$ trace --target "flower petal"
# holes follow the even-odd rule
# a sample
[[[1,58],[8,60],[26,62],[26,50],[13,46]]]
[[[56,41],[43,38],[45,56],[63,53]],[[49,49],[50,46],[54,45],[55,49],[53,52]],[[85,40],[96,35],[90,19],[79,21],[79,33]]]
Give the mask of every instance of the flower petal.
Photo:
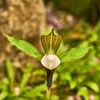
[[[51,53],[56,54],[57,51],[61,43],[62,39],[60,35],[56,36],[56,34],[55,36],[52,29],[52,32],[48,35],[44,35],[41,37],[41,41],[43,48],[45,52],[45,54],[47,54]]]
[[[60,60],[59,59],[56,55],[50,54],[48,55],[46,55],[42,58],[41,62],[43,66],[50,70],[54,69],[55,68],[60,64]]]

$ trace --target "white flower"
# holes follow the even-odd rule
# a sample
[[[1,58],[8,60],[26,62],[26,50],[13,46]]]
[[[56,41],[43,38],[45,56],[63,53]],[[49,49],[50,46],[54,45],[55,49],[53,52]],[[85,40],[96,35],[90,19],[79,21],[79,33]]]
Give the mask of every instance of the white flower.
[[[15,87],[15,94],[18,96],[20,92],[20,88],[19,87]]]
[[[42,58],[41,62],[43,66],[50,70],[54,69],[55,68],[60,64],[60,60],[57,56],[53,54],[48,54],[50,55],[46,55]]]
[[[42,65],[47,68],[47,69],[52,70],[57,67],[60,63],[60,61],[58,57],[56,55],[58,49],[61,43],[62,39],[60,35],[55,35],[54,33],[54,29],[52,29],[51,33],[48,35],[44,35],[41,37],[41,41],[45,54],[41,61]]]

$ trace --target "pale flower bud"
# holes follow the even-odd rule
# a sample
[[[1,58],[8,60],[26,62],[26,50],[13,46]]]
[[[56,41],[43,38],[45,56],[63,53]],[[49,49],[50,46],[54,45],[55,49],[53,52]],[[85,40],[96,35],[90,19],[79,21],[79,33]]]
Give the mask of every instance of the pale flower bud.
[[[59,59],[56,55],[52,54],[48,54],[50,55],[46,55],[42,58],[41,62],[43,66],[50,70],[52,70],[57,67],[60,63],[60,60]]]
[[[20,88],[19,87],[15,87],[15,94],[18,96],[20,92]]]

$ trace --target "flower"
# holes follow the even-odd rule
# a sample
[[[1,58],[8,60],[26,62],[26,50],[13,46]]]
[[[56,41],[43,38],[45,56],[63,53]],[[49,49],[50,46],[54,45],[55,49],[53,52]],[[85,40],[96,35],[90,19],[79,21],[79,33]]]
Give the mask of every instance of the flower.
[[[52,54],[48,54],[50,55],[46,55],[42,58],[41,62],[43,66],[50,70],[52,70],[57,67],[60,63],[60,60],[59,59],[56,55]]]
[[[41,61],[42,65],[47,68],[47,69],[52,70],[57,67],[60,63],[60,59],[56,56],[57,51],[61,43],[62,39],[60,35],[55,35],[54,33],[54,29],[52,29],[51,33],[48,35],[44,35],[41,37],[41,41],[43,48],[45,52],[45,54]]]
[[[56,67],[60,64],[60,60],[56,55],[58,49],[61,43],[62,39],[60,35],[57,35],[57,37],[54,33],[54,29],[52,29],[51,33],[48,35],[44,35],[41,37],[41,41],[43,48],[45,52],[45,54],[41,60],[42,65],[45,67],[46,67],[47,71],[47,85],[49,92],[52,85],[52,82],[53,72]]]
[[[15,87],[15,94],[18,96],[20,92],[19,93],[20,89],[19,87]]]

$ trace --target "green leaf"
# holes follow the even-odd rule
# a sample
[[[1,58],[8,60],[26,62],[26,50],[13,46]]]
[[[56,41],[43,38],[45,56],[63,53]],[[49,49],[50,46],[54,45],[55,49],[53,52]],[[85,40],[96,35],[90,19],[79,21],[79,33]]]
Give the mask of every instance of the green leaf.
[[[8,95],[8,93],[7,92],[3,92],[1,93],[0,94],[0,100],[4,100]]]
[[[90,81],[86,83],[87,86],[96,92],[99,92],[99,85],[98,87],[97,83]]]
[[[51,33],[52,29],[52,28],[49,27],[45,30],[44,35],[49,35]],[[55,30],[54,33],[55,35],[59,35],[58,34]]]
[[[8,90],[9,84],[9,80],[6,78],[2,78],[4,79],[0,80],[0,90],[1,90],[5,92]]]
[[[36,75],[46,75],[46,71],[39,69],[36,70],[31,74]]]
[[[90,77],[92,77],[95,82],[99,84],[100,82],[100,70],[97,71],[93,73],[92,73]],[[98,65],[98,67],[99,67],[99,66]]]
[[[70,88],[73,89],[75,88],[77,84],[76,81],[72,80],[70,82],[69,80]]]
[[[86,87],[81,87],[83,88],[80,88],[77,94],[84,97],[84,100],[89,100],[88,91]]]
[[[11,99],[9,100],[29,100],[29,99],[18,97],[16,97]]]
[[[62,73],[61,76],[62,80],[64,80],[68,81],[71,89],[74,89],[75,88],[77,84],[76,81],[73,80],[71,74],[68,72],[64,72],[66,73]]]
[[[60,100],[58,95],[52,95],[51,97],[50,95],[50,100]]]
[[[30,90],[25,92],[23,95],[25,97],[32,98],[37,97],[41,97],[42,96],[42,92],[45,92],[46,90],[46,85],[44,84],[40,84],[42,85],[39,85]]]
[[[14,91],[15,82],[14,79],[14,74],[12,65],[10,61],[11,60],[6,60],[6,68],[8,76],[10,80],[10,85],[11,91]]]
[[[6,60],[6,68],[8,76],[11,82],[13,80],[14,78],[13,68],[11,63],[10,60]]]
[[[92,57],[85,60],[87,61],[85,61],[84,65],[85,63],[84,67],[82,67],[80,71],[81,73],[85,73],[90,71],[94,69],[97,70],[99,69],[99,65],[97,61]]]
[[[72,79],[71,74],[68,72],[64,72],[66,73],[61,73],[61,77],[63,81],[64,80],[71,81]]]
[[[7,100],[28,100],[30,99],[19,97],[14,96],[12,97],[8,97]]]
[[[99,20],[96,26],[93,31],[94,32],[95,32],[99,33],[100,31],[100,20]]]
[[[60,58],[60,59],[62,63],[64,62],[75,61],[80,59],[86,55],[88,53],[89,49],[90,48],[72,48],[72,49],[65,51],[64,51],[57,56]]]
[[[53,82],[56,81],[58,77],[58,73],[54,72],[56,73],[53,73]]]
[[[45,30],[44,35],[49,35],[51,33],[52,29],[49,27]]]
[[[20,92],[21,94],[24,90],[27,84],[32,71],[32,67],[33,67],[31,63],[27,68],[23,76],[20,86]]]
[[[33,45],[26,41],[22,40],[18,39],[20,38],[13,37],[6,35],[5,35],[11,44],[15,46],[22,51],[31,56],[39,60],[41,60],[42,56],[41,54]]]

